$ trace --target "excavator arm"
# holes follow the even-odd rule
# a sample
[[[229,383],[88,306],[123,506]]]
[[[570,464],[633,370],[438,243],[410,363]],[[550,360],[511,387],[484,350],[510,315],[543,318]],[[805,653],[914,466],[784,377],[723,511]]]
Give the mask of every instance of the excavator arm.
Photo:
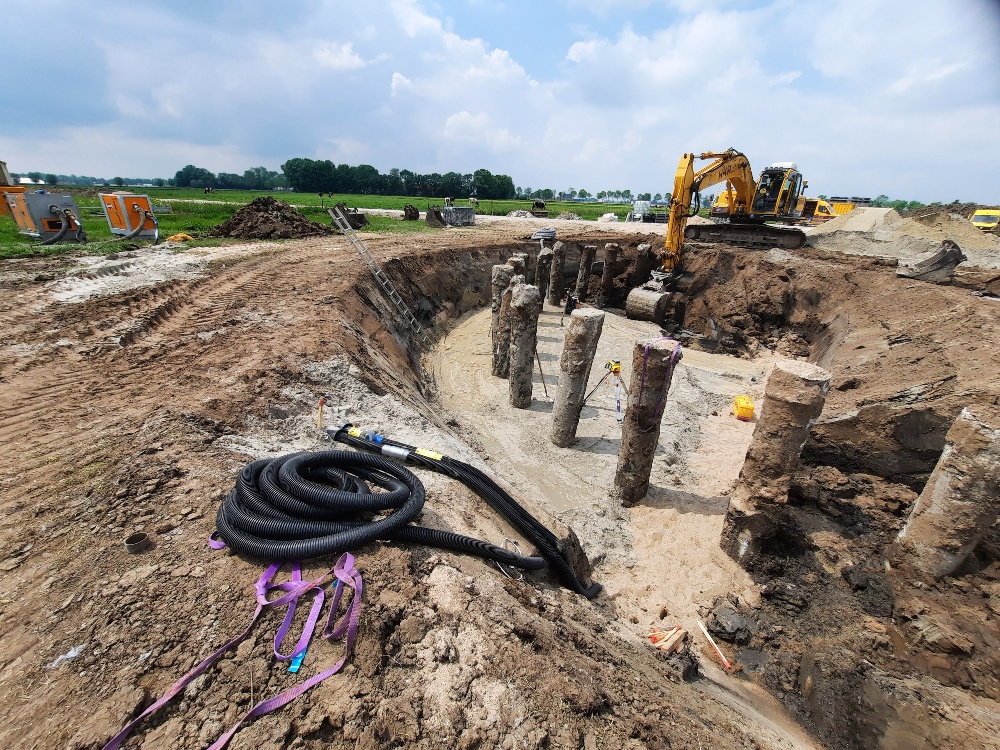
[[[675,176],[665,247],[666,252],[662,265],[662,273],[670,275],[680,263],[687,219],[697,213],[698,206],[692,207],[692,200],[700,197],[700,190],[727,181],[727,189],[730,193],[730,214],[747,213],[754,194],[755,184],[749,160],[741,153],[732,148],[721,153],[709,152],[703,153],[696,158],[703,160],[712,159],[713,161],[698,171],[694,170],[695,154],[685,154],[681,157]]]

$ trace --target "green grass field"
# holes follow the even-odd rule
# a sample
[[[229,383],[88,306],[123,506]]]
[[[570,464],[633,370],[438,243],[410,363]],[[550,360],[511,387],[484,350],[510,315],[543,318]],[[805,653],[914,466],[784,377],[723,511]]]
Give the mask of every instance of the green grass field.
[[[311,220],[326,224],[331,222],[325,210],[341,200],[351,207],[401,210],[408,202],[423,211],[431,205],[443,205],[442,200],[397,196],[338,195],[332,196],[287,192],[219,191],[206,195],[202,189],[142,188],[137,191],[149,194],[155,206],[170,205],[170,213],[157,213],[161,238],[183,232],[196,238],[190,246],[215,246],[237,242],[208,236],[211,228],[225,221],[254,197],[270,195],[290,203]],[[108,253],[120,248],[120,242],[113,239],[95,189],[60,188],[50,192],[72,195],[81,211],[81,220],[90,241],[85,245],[71,243],[40,247],[37,241],[19,233],[16,224],[9,215],[0,216],[0,258],[77,252]],[[630,204],[588,204],[548,201],[546,206],[553,218],[563,212],[572,212],[587,220],[594,220],[605,213],[614,212],[621,221],[631,209]],[[361,232],[389,232],[412,233],[439,231],[428,227],[423,221],[407,222],[392,218],[369,216],[370,225]],[[531,208],[531,201],[502,201],[482,200],[477,210],[478,215],[504,215],[514,210]],[[456,205],[468,205],[467,200],[458,200]]]

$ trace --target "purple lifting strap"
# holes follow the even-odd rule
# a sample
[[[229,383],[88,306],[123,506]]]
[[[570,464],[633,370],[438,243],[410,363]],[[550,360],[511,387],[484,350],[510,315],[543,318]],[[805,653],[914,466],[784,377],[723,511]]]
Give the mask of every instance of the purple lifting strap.
[[[227,732],[212,744],[208,750],[222,750],[246,720],[261,716],[282,707],[341,669],[350,655],[357,632],[360,617],[363,587],[361,575],[354,566],[354,557],[347,552],[340,557],[334,568],[315,580],[303,582],[301,578],[301,563],[292,562],[292,581],[274,584],[273,579],[283,564],[276,562],[267,568],[255,585],[257,607],[249,624],[245,631],[213,653],[173,685],[164,695],[126,726],[105,745],[103,750],[117,750],[138,724],[172,699],[227,651],[247,638],[264,608],[288,605],[288,610],[275,636],[273,650],[276,658],[285,662],[302,651],[309,643],[325,601],[324,587],[332,578],[334,582],[333,600],[321,635],[328,640],[344,639],[344,655],[336,664],[278,695],[258,703]],[[280,648],[291,626],[298,598],[311,592],[315,592],[312,606],[301,636],[292,652],[286,655],[280,652]],[[334,623],[345,587],[352,589],[352,595],[343,615]],[[273,600],[267,598],[274,591],[285,592]]]
[[[672,352],[670,358],[667,371],[665,377],[666,388],[658,401],[655,415],[658,419],[663,408],[676,363],[681,357],[681,348],[679,344]],[[667,340],[677,341],[670,336],[664,336],[651,341],[645,345],[644,350],[640,383],[640,387],[636,402],[638,404],[644,389],[645,376],[649,350],[652,345],[660,341]]]

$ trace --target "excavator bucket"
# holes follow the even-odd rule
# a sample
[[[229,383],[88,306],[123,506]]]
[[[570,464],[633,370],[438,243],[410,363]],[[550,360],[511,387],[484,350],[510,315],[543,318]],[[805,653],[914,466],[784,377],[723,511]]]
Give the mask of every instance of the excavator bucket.
[[[345,202],[340,202],[335,205],[334,209],[328,209],[328,213],[333,217],[335,211],[339,211],[347,222],[351,229],[357,230],[369,224],[369,220],[365,214],[358,212],[356,208],[349,210]],[[336,226],[336,222],[332,223]]]
[[[411,204],[405,204],[403,211],[403,219],[406,221],[414,221],[419,220],[419,211],[416,207]]]
[[[426,212],[425,222],[429,227],[442,228],[448,226],[441,211],[439,206],[434,205],[429,207]]]
[[[911,267],[897,270],[897,276],[941,284],[947,284],[955,273],[956,266],[967,259],[957,244],[950,240],[944,240],[941,247],[935,254]]]

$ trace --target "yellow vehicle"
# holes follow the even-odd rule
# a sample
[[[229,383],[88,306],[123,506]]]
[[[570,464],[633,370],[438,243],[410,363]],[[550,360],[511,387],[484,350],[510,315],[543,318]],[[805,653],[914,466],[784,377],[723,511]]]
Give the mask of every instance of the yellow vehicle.
[[[829,200],[835,214],[839,216],[848,213],[855,208],[860,207],[867,207],[871,205],[871,199],[860,197],[831,197]]]
[[[996,231],[1000,223],[1000,209],[977,209],[969,218],[972,224],[979,229],[986,232]]]
[[[662,270],[653,274],[656,280],[667,283],[680,264],[684,239],[729,243],[754,247],[780,247],[792,249],[803,246],[806,236],[798,229],[774,226],[765,222],[797,220],[801,219],[800,197],[805,184],[797,166],[790,162],[778,162],[763,170],[755,182],[748,159],[741,153],[731,148],[721,153],[684,154],[681,158],[675,175]],[[687,219],[698,212],[701,190],[724,182],[727,212],[722,223],[687,225]],[[695,158],[712,161],[707,166],[695,172]]]
[[[820,224],[837,217],[837,213],[830,202],[823,199],[800,196],[797,203],[796,210],[800,215],[793,223]],[[710,217],[720,219],[728,219],[729,209],[728,198],[730,194],[724,191],[717,196],[710,209]]]

